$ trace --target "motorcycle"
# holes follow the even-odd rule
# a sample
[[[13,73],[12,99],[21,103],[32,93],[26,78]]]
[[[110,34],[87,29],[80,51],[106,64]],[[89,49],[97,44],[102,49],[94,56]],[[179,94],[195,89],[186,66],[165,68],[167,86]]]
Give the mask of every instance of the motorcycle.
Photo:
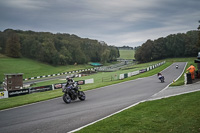
[[[63,91],[64,95],[63,93],[63,101],[68,104],[71,103],[72,100],[75,100],[79,98],[81,101],[84,101],[86,97],[84,92],[79,90],[82,88],[77,85],[74,87],[76,87],[74,90],[73,85],[67,85],[69,86],[65,86],[62,91]]]
[[[178,65],[176,65],[176,69],[178,69]]]
[[[163,83],[165,78],[163,77],[165,76],[163,76],[159,78],[161,82],[162,83]]]

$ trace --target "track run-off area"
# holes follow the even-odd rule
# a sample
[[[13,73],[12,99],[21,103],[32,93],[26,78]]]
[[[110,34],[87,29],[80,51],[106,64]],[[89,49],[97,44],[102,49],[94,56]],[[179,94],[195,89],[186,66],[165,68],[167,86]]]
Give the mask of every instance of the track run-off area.
[[[184,70],[186,62],[178,62],[171,65],[167,68],[161,72],[165,78],[165,82],[161,83],[158,79],[156,75],[139,79],[128,81],[88,91],[85,91],[86,96],[86,100],[82,101],[78,100],[73,102],[70,104],[65,104],[61,97],[45,101],[14,108],[0,111],[0,132],[5,133],[38,133],[42,132],[55,133],[64,133],[69,132],[89,124],[116,113],[126,108],[148,99],[152,96],[163,90],[165,88],[180,76]],[[174,68],[177,63],[179,65],[179,69]]]

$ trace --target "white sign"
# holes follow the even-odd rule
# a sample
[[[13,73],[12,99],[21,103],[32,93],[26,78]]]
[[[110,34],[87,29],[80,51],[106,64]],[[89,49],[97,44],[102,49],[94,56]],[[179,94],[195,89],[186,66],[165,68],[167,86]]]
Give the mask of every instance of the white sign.
[[[119,77],[119,79],[124,79],[124,74],[120,74]]]
[[[8,91],[1,91],[0,94],[0,99],[7,98],[8,98]]]
[[[85,79],[85,84],[94,83],[94,79],[87,79],[86,81]]]

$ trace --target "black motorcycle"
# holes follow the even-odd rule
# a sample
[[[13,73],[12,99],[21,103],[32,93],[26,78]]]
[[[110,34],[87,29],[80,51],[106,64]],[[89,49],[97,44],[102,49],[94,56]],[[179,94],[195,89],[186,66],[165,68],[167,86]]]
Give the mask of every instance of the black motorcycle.
[[[163,77],[165,76],[163,76],[159,78],[161,82],[162,83],[163,83],[165,78]]]
[[[64,94],[63,95],[63,101],[68,104],[71,103],[72,100],[75,100],[79,98],[81,101],[84,101],[86,97],[84,92],[82,91],[78,91],[82,88],[78,86],[75,87],[77,88],[73,88],[73,85],[67,85],[69,86],[65,86],[63,89]]]

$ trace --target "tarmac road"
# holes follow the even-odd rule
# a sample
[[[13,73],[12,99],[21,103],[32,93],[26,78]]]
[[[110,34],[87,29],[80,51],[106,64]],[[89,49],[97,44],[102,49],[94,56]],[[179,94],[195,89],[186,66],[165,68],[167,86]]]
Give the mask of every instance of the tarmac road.
[[[5,133],[41,133],[41,132],[46,133],[64,133],[78,128],[92,122],[102,118],[129,106],[141,101],[148,99],[153,95],[159,92],[167,86],[181,74],[185,66],[186,62],[179,62],[173,64],[162,72],[165,77],[165,82],[161,84],[156,75],[149,77],[125,82],[89,91],[86,91],[86,101],[80,101],[78,100],[69,104],[64,103],[61,97],[54,99],[38,103],[20,107],[2,111],[0,111],[0,132]],[[174,68],[176,64],[179,64],[179,69]]]

